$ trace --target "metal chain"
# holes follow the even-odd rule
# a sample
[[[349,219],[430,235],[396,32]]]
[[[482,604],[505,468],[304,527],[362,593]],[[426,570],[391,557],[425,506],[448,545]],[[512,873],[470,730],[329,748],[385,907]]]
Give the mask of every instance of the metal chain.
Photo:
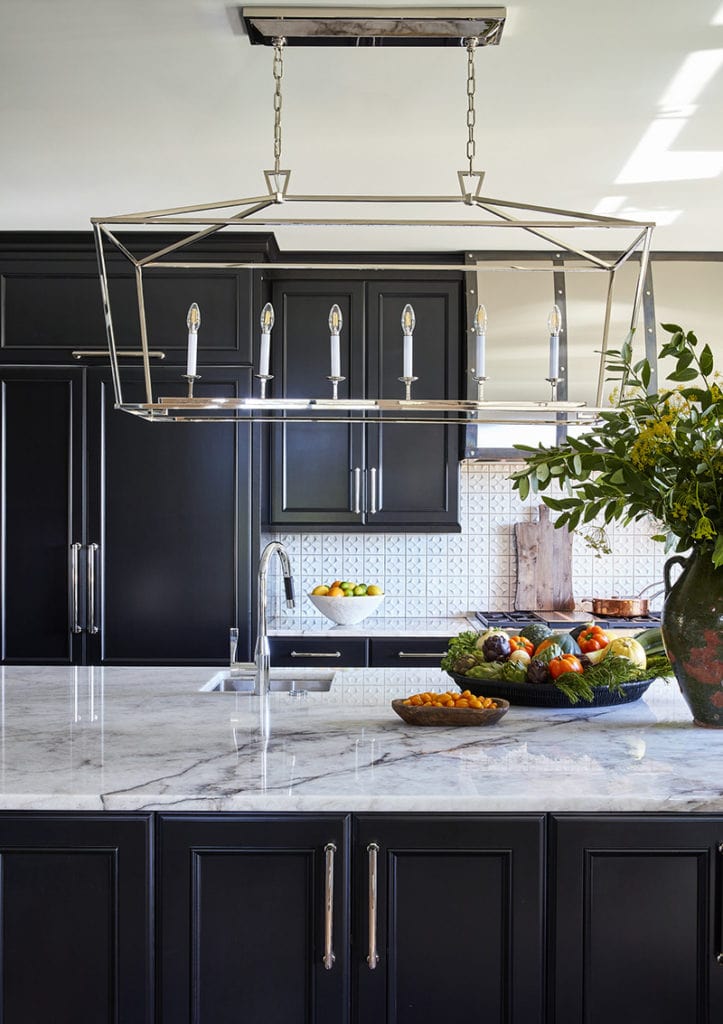
[[[282,99],[281,86],[283,74],[283,49],[286,44],[285,37],[278,37],[273,40],[274,52],[273,59],[274,95],[273,99],[274,119],[274,170],[277,175],[280,168],[282,143],[281,134],[281,119]]]
[[[475,106],[475,91],[476,87],[475,66],[475,54],[478,43],[478,37],[471,37],[465,40],[468,55],[467,66],[467,88],[468,104],[467,115],[468,137],[466,152],[469,163],[469,173],[473,174],[473,163],[476,151],[475,132],[476,115]]]

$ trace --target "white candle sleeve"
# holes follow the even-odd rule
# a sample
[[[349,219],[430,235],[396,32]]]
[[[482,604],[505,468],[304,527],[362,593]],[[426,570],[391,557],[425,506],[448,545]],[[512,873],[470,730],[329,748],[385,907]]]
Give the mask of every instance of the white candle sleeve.
[[[403,341],[404,341],[403,354],[403,376],[409,378],[413,376],[413,335],[405,335]]]
[[[550,334],[549,364],[549,379],[557,379],[559,376],[559,334]]]
[[[340,340],[338,335],[330,335],[331,353],[331,377],[341,377],[340,356]]]
[[[189,330],[188,337],[187,370],[187,376],[196,376],[197,358],[197,332]]]
[[[261,333],[260,360],[259,374],[262,376],[269,376],[270,354],[270,333]]]
[[[486,336],[483,332],[475,335],[475,376],[480,377],[485,376],[485,348]]]

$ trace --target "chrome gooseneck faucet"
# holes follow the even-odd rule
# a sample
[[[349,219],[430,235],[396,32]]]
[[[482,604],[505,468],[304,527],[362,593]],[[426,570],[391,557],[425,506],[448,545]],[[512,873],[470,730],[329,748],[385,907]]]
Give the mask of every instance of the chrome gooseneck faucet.
[[[257,595],[258,625],[254,659],[256,668],[255,677],[255,694],[264,697],[269,691],[270,652],[267,629],[267,606],[268,596],[267,589],[268,567],[273,554],[277,553],[282,565],[287,608],[295,608],[294,590],[289,557],[285,547],[279,541],[273,541],[264,548],[259,561],[257,580]]]

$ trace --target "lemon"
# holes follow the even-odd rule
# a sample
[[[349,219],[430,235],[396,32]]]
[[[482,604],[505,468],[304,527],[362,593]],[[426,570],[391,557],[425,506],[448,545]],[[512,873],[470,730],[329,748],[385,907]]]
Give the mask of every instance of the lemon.
[[[366,592],[368,596],[381,596],[384,592],[380,587],[376,585],[371,585],[367,587]]]
[[[319,585],[314,588],[311,593],[316,596],[328,596],[330,588],[324,585]]]

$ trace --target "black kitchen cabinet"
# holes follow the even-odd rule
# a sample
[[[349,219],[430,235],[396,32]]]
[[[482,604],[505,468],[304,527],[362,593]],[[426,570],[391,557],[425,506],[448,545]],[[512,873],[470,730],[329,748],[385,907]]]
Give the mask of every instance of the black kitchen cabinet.
[[[84,425],[84,373],[80,368],[33,367],[0,369],[0,385],[2,428],[2,542],[0,546],[2,593],[2,663],[70,664],[82,659],[80,574],[84,548],[83,437]]]
[[[252,542],[251,433],[250,425],[148,423],[114,409],[110,372],[90,369],[88,389],[88,446],[89,540],[99,546],[88,553],[96,561],[95,602],[98,632],[89,634],[90,660],[110,664],[228,663],[228,626],[239,625],[239,658],[250,649],[250,567]],[[250,394],[251,368],[203,367],[195,388],[198,396],[234,397]],[[185,393],[185,382],[177,369],[162,367],[153,374],[157,387],[167,394]],[[125,372],[128,401],[141,400],[142,376],[140,369]]]
[[[95,248],[92,233],[5,233],[0,233],[0,363],[107,364],[107,342]],[[185,364],[187,352],[186,316],[190,302],[197,301],[203,313],[198,352],[199,363],[228,364],[251,364],[259,308],[258,281],[251,270],[206,270],[202,267],[188,270],[147,269],[144,276],[144,298],[153,362]],[[127,353],[140,351],[136,287],[131,265],[112,244],[105,252],[117,347]],[[268,256],[269,236],[226,235],[208,239],[192,248],[194,261],[263,260]],[[130,232],[119,235],[139,257],[173,242],[178,235]],[[139,359],[123,355],[121,364],[139,365]]]
[[[723,1019],[723,846],[723,819],[703,816],[654,816],[557,815],[552,817],[550,878],[551,1024],[607,1024],[624,1020],[644,1024],[700,1024]]]
[[[293,638],[271,637],[269,641],[272,665],[280,667],[310,666],[339,667],[365,667],[368,663],[368,641],[362,638],[346,638],[337,639],[307,637]]]
[[[271,526],[341,528],[458,530],[458,427],[433,424],[301,424],[289,420],[271,429],[269,522]],[[342,381],[339,386],[339,398],[403,397],[401,311],[408,301],[414,305],[417,320],[414,336],[414,397],[459,397],[459,355],[461,346],[460,281],[409,280],[380,281],[346,280],[293,280],[283,278],[273,281],[271,296],[278,317],[273,346],[274,355],[275,393],[286,397],[331,396],[328,317],[331,306],[338,303],[344,320],[340,340]]]
[[[150,424],[114,409],[109,370],[34,366],[24,368],[0,366],[3,432],[2,653],[3,663],[75,663],[136,664],[228,663],[228,626],[239,626],[239,657],[247,657],[251,644],[250,603],[250,564],[255,522],[252,510],[251,426],[227,424]],[[197,393],[229,396],[249,393],[251,368],[203,367]],[[178,368],[160,367],[153,378],[171,394],[186,386]],[[141,369],[124,369],[130,401],[141,389]]]
[[[355,1024],[437,1024],[441,1021],[482,1021],[486,1023],[534,1024],[543,1020],[543,940],[544,816],[444,815],[386,815],[358,815],[355,820],[355,932],[352,976]]]
[[[375,667],[396,667],[400,668],[419,667],[436,668],[446,654],[450,637],[444,636],[417,638],[410,639],[408,635],[396,637],[370,638],[368,665]],[[442,680],[447,679],[443,675]]]
[[[69,815],[0,813],[0,909],[3,940],[0,949],[0,1013],[3,1024],[46,1022],[57,1024],[151,1024],[153,1017],[153,951],[150,815]]]
[[[160,868],[159,931],[160,947],[159,1024],[338,1024],[348,1021],[349,925],[349,816],[340,815],[243,815],[222,814],[204,816],[160,815]]]

